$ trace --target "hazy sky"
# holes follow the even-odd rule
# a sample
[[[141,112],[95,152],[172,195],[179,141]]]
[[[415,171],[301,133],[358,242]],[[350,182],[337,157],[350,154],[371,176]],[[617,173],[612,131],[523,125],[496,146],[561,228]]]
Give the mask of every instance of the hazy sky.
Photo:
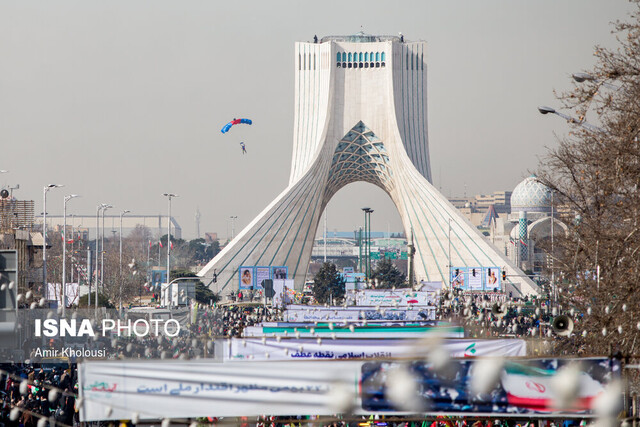
[[[360,1],[128,1],[0,1],[0,168],[11,172],[0,175],[0,187],[20,185],[16,198],[36,200],[36,212],[42,212],[42,186],[53,182],[67,185],[48,194],[48,212],[61,215],[64,195],[75,193],[83,197],[68,203],[68,213],[91,215],[102,201],[115,205],[112,215],[126,209],[138,214],[167,213],[165,191],[179,194],[172,207],[186,239],[195,238],[195,209],[201,212],[201,231],[216,231],[224,238],[230,231],[229,216],[237,215],[236,233],[253,219],[288,184],[293,134],[294,41],[360,32],[397,35],[401,31],[407,40],[425,40],[428,44],[428,132],[434,184],[448,196],[510,190],[536,167],[547,147],[555,145],[554,133],[565,133],[568,125],[558,118],[539,115],[537,105],[559,106],[552,93],[572,86],[570,75],[594,64],[593,45],[615,46],[609,22],[625,18],[634,7],[628,0]],[[361,183],[344,188],[328,206],[328,230],[352,230],[363,222],[360,207],[367,205],[376,210],[371,219],[375,230],[401,230],[400,218],[387,195],[372,185]],[[221,126],[234,117],[250,117],[255,123],[221,135]],[[248,154],[243,156],[238,141],[246,142]]]

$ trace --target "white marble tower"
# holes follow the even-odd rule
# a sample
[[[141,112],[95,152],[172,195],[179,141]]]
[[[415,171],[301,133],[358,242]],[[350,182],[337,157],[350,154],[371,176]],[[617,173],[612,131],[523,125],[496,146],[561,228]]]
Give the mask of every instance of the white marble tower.
[[[505,287],[516,295],[537,293],[537,287],[484,237],[432,184],[427,134],[427,90],[426,42],[407,42],[398,37],[359,34],[351,36],[328,36],[315,43],[297,42],[295,49],[295,122],[291,173],[288,187],[270,204],[212,260],[198,273],[214,292],[238,289],[238,267],[243,266],[286,266],[297,287],[301,287],[304,281],[318,224],[325,207],[333,195],[345,185],[358,181],[366,181],[378,186],[390,196],[398,209],[407,235],[413,230],[415,249],[414,267],[416,280],[439,281],[448,284],[450,280],[449,266],[498,267],[508,275]],[[218,281],[211,282],[215,270]]]

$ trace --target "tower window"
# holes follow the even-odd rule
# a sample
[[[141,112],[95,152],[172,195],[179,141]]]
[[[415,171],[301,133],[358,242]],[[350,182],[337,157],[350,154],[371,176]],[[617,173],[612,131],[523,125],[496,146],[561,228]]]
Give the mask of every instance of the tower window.
[[[376,62],[375,67],[378,68],[380,67],[380,62]]]
[[[347,55],[344,51],[342,54],[342,62],[346,62],[347,60]]]
[[[347,63],[345,62],[343,62],[342,65],[343,68],[346,68],[347,67]]]
[[[367,62],[365,62],[364,65],[365,68],[369,68],[369,63]]]
[[[339,62],[341,61],[341,56],[340,52],[338,52],[336,57],[336,61]]]
[[[369,53],[367,52],[365,52],[364,57],[364,61],[367,62],[369,61]]]
[[[376,62],[379,62],[380,60],[380,53],[378,52],[376,52],[375,59]]]
[[[352,64],[350,61],[348,64],[348,68],[352,68]]]
[[[363,60],[363,55],[361,51],[359,54],[359,61],[362,62]]]
[[[361,61],[359,64],[359,68],[363,68],[363,64]]]
[[[352,62],[352,54],[351,51],[348,55],[348,62]]]
[[[381,61],[384,62],[385,62],[385,52],[382,52],[381,55]]]

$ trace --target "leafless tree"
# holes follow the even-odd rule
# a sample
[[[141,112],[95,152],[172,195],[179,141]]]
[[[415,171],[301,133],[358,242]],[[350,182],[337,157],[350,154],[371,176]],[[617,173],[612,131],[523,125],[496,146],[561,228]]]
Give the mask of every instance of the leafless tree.
[[[570,122],[571,132],[559,140],[558,147],[549,151],[538,171],[539,180],[552,189],[560,220],[571,228],[567,236],[558,235],[553,252],[553,267],[557,278],[558,304],[561,312],[572,316],[576,324],[573,336],[557,339],[557,350],[566,354],[607,354],[618,351],[625,355],[640,354],[640,290],[638,286],[640,255],[640,190],[640,143],[638,139],[640,128],[640,5],[627,21],[613,23],[619,46],[615,49],[595,48],[596,66],[581,75],[572,90],[556,95],[576,119]],[[586,120],[597,128],[583,126]]]

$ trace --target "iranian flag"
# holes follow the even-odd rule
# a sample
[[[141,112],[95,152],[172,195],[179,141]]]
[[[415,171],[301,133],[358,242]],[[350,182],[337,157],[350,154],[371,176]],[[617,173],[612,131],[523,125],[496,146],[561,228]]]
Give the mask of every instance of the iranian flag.
[[[604,390],[604,385],[594,379],[588,374],[581,371],[578,378],[579,383],[577,397],[571,408],[557,408],[558,402],[552,385],[554,377],[560,371],[515,363],[507,363],[501,375],[501,383],[507,395],[509,406],[514,406],[540,412],[552,412],[560,409],[564,412],[583,412],[592,409],[592,400]]]

